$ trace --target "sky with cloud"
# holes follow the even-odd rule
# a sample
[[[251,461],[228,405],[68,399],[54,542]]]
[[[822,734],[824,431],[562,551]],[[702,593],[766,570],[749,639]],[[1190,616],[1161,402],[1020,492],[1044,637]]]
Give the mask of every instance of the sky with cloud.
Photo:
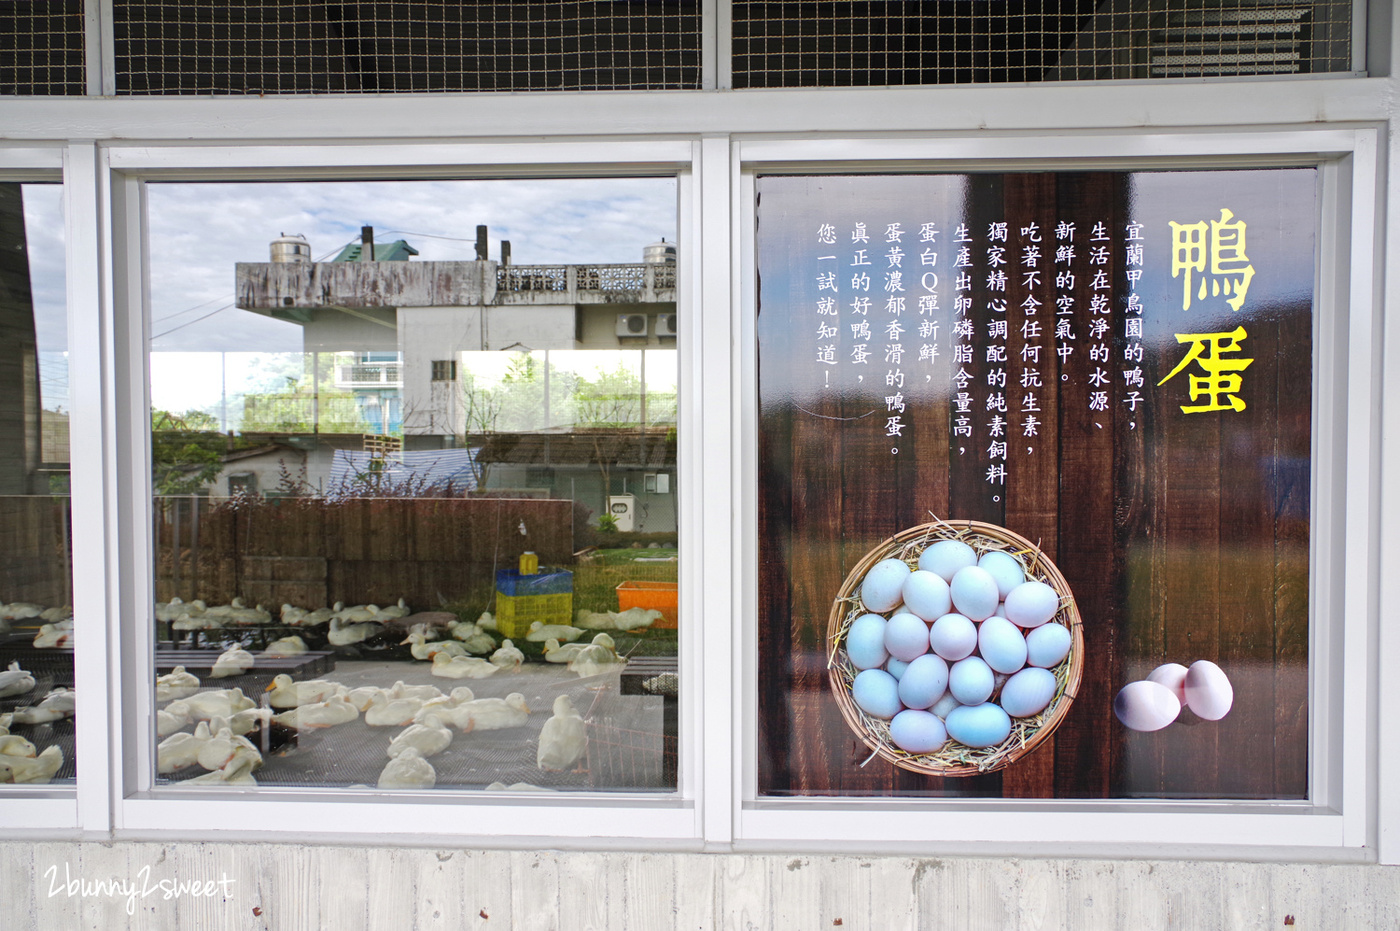
[[[378,244],[402,238],[419,251],[416,261],[473,259],[477,224],[489,226],[489,257],[499,259],[501,240],[510,240],[514,264],[620,263],[641,261],[645,246],[661,239],[676,240],[677,188],[674,178],[596,178],[592,179],[244,182],[226,183],[165,182],[147,184],[149,237],[153,405],[170,409],[205,408],[234,392],[263,390],[283,384],[287,372],[300,370],[301,328],[233,307],[235,262],[268,262],[270,242],[284,233],[305,235],[317,260],[326,260],[359,238],[361,225],[373,226]],[[24,201],[38,333],[45,360],[45,406],[66,406],[65,331],[61,185],[24,185]]]

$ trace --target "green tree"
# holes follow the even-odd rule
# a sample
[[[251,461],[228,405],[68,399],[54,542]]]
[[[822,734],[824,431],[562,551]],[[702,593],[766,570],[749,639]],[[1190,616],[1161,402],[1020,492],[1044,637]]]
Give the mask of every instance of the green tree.
[[[229,444],[229,438],[218,432],[216,420],[206,412],[192,410],[179,415],[153,408],[151,434],[154,491],[160,495],[196,494],[204,490],[220,473]]]

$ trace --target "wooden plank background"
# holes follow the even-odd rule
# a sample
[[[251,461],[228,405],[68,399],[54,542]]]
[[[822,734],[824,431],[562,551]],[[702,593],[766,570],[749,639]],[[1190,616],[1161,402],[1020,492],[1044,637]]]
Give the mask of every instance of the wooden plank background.
[[[573,563],[572,502],[567,500],[499,499],[356,498],[338,501],[319,499],[236,499],[212,504],[202,497],[175,496],[155,499],[156,600],[204,598],[209,604],[226,603],[236,595],[276,613],[283,602],[314,609],[337,602],[389,605],[403,597],[414,610],[437,610],[443,602],[488,598],[494,589],[494,569],[514,568],[523,549],[535,550],[543,566]]]
[[[950,440],[952,364],[943,358],[904,391],[913,436],[885,437],[885,386],[826,372],[812,360],[813,298],[804,282],[818,266],[811,233],[825,217],[806,202],[835,204],[831,217],[868,196],[868,217],[898,216],[899,179],[878,179],[866,190],[850,179],[761,178],[759,203],[760,541],[759,792],[766,795],[940,795],[1046,798],[1172,797],[1299,798],[1307,793],[1308,518],[1312,340],[1310,295],[1288,301],[1261,300],[1210,329],[1247,325],[1249,407],[1240,413],[1184,415],[1188,372],[1157,388],[1188,348],[1171,339],[1144,338],[1144,403],[1130,410],[1122,376],[1127,285],[1122,229],[1132,217],[1130,176],[1118,172],[965,176],[961,205],[944,230],[964,221],[976,234],[973,303],[973,398],[985,399],[987,301],[984,258],[988,222],[1009,222],[1008,273],[1017,270],[1017,230],[1035,221],[1045,233],[1048,272],[1031,292],[1009,273],[1007,395],[1009,411],[1020,412],[1021,300],[1036,295],[1048,335],[1055,324],[1054,225],[1061,219],[1077,224],[1075,351],[1062,363],[1042,336],[1041,432],[1032,440],[1012,434],[1005,487],[991,486],[984,412],[977,411],[973,441]],[[950,780],[909,773],[876,758],[846,726],[828,690],[825,633],[831,602],[850,568],[881,540],[930,516],[1000,523],[1040,544],[1066,575],[1084,616],[1086,659],[1080,695],[1052,740],[1002,772]],[[1164,662],[1190,662],[1210,658],[1227,669],[1235,689],[1235,708],[1220,722],[1203,722],[1186,710],[1176,724],[1154,734],[1127,731],[1110,710],[1118,689]],[[1088,408],[1090,266],[1083,261],[1086,233],[1100,220],[1113,232],[1109,344],[1110,406],[1106,413]],[[942,310],[939,352],[948,353],[951,291]],[[1255,266],[1263,266],[1263,235],[1250,240]],[[1165,223],[1150,232],[1161,244],[1168,236]]]

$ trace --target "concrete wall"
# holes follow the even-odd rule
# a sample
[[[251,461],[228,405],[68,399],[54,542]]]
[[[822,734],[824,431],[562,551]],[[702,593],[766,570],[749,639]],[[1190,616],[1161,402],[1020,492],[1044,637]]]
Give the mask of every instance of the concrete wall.
[[[1220,862],[1070,860],[498,851],[198,843],[34,843],[0,842],[0,926],[9,931],[28,929],[360,929],[641,929],[825,929],[895,931],[902,929],[1073,929],[1077,931],[1154,931],[1158,929],[1367,929],[1400,927],[1400,867]],[[69,895],[70,880],[126,882],[157,891],[134,898],[132,915],[122,894]],[[160,883],[215,880],[212,896],[164,900]]]

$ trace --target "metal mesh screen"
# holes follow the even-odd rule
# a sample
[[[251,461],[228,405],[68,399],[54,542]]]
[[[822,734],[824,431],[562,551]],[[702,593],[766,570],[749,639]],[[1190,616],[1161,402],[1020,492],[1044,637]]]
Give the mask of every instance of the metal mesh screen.
[[[699,88],[701,29],[699,0],[613,0],[609,2],[443,2],[322,2],[315,0],[229,0],[219,3],[113,2],[118,94],[279,94]]]
[[[84,20],[82,0],[8,0],[0,4],[0,95],[81,95],[86,91],[84,61]]]
[[[770,2],[735,0],[733,7],[733,82],[735,87],[862,86],[1237,76],[1350,71],[1352,0],[972,0],[891,0],[887,2]]]

